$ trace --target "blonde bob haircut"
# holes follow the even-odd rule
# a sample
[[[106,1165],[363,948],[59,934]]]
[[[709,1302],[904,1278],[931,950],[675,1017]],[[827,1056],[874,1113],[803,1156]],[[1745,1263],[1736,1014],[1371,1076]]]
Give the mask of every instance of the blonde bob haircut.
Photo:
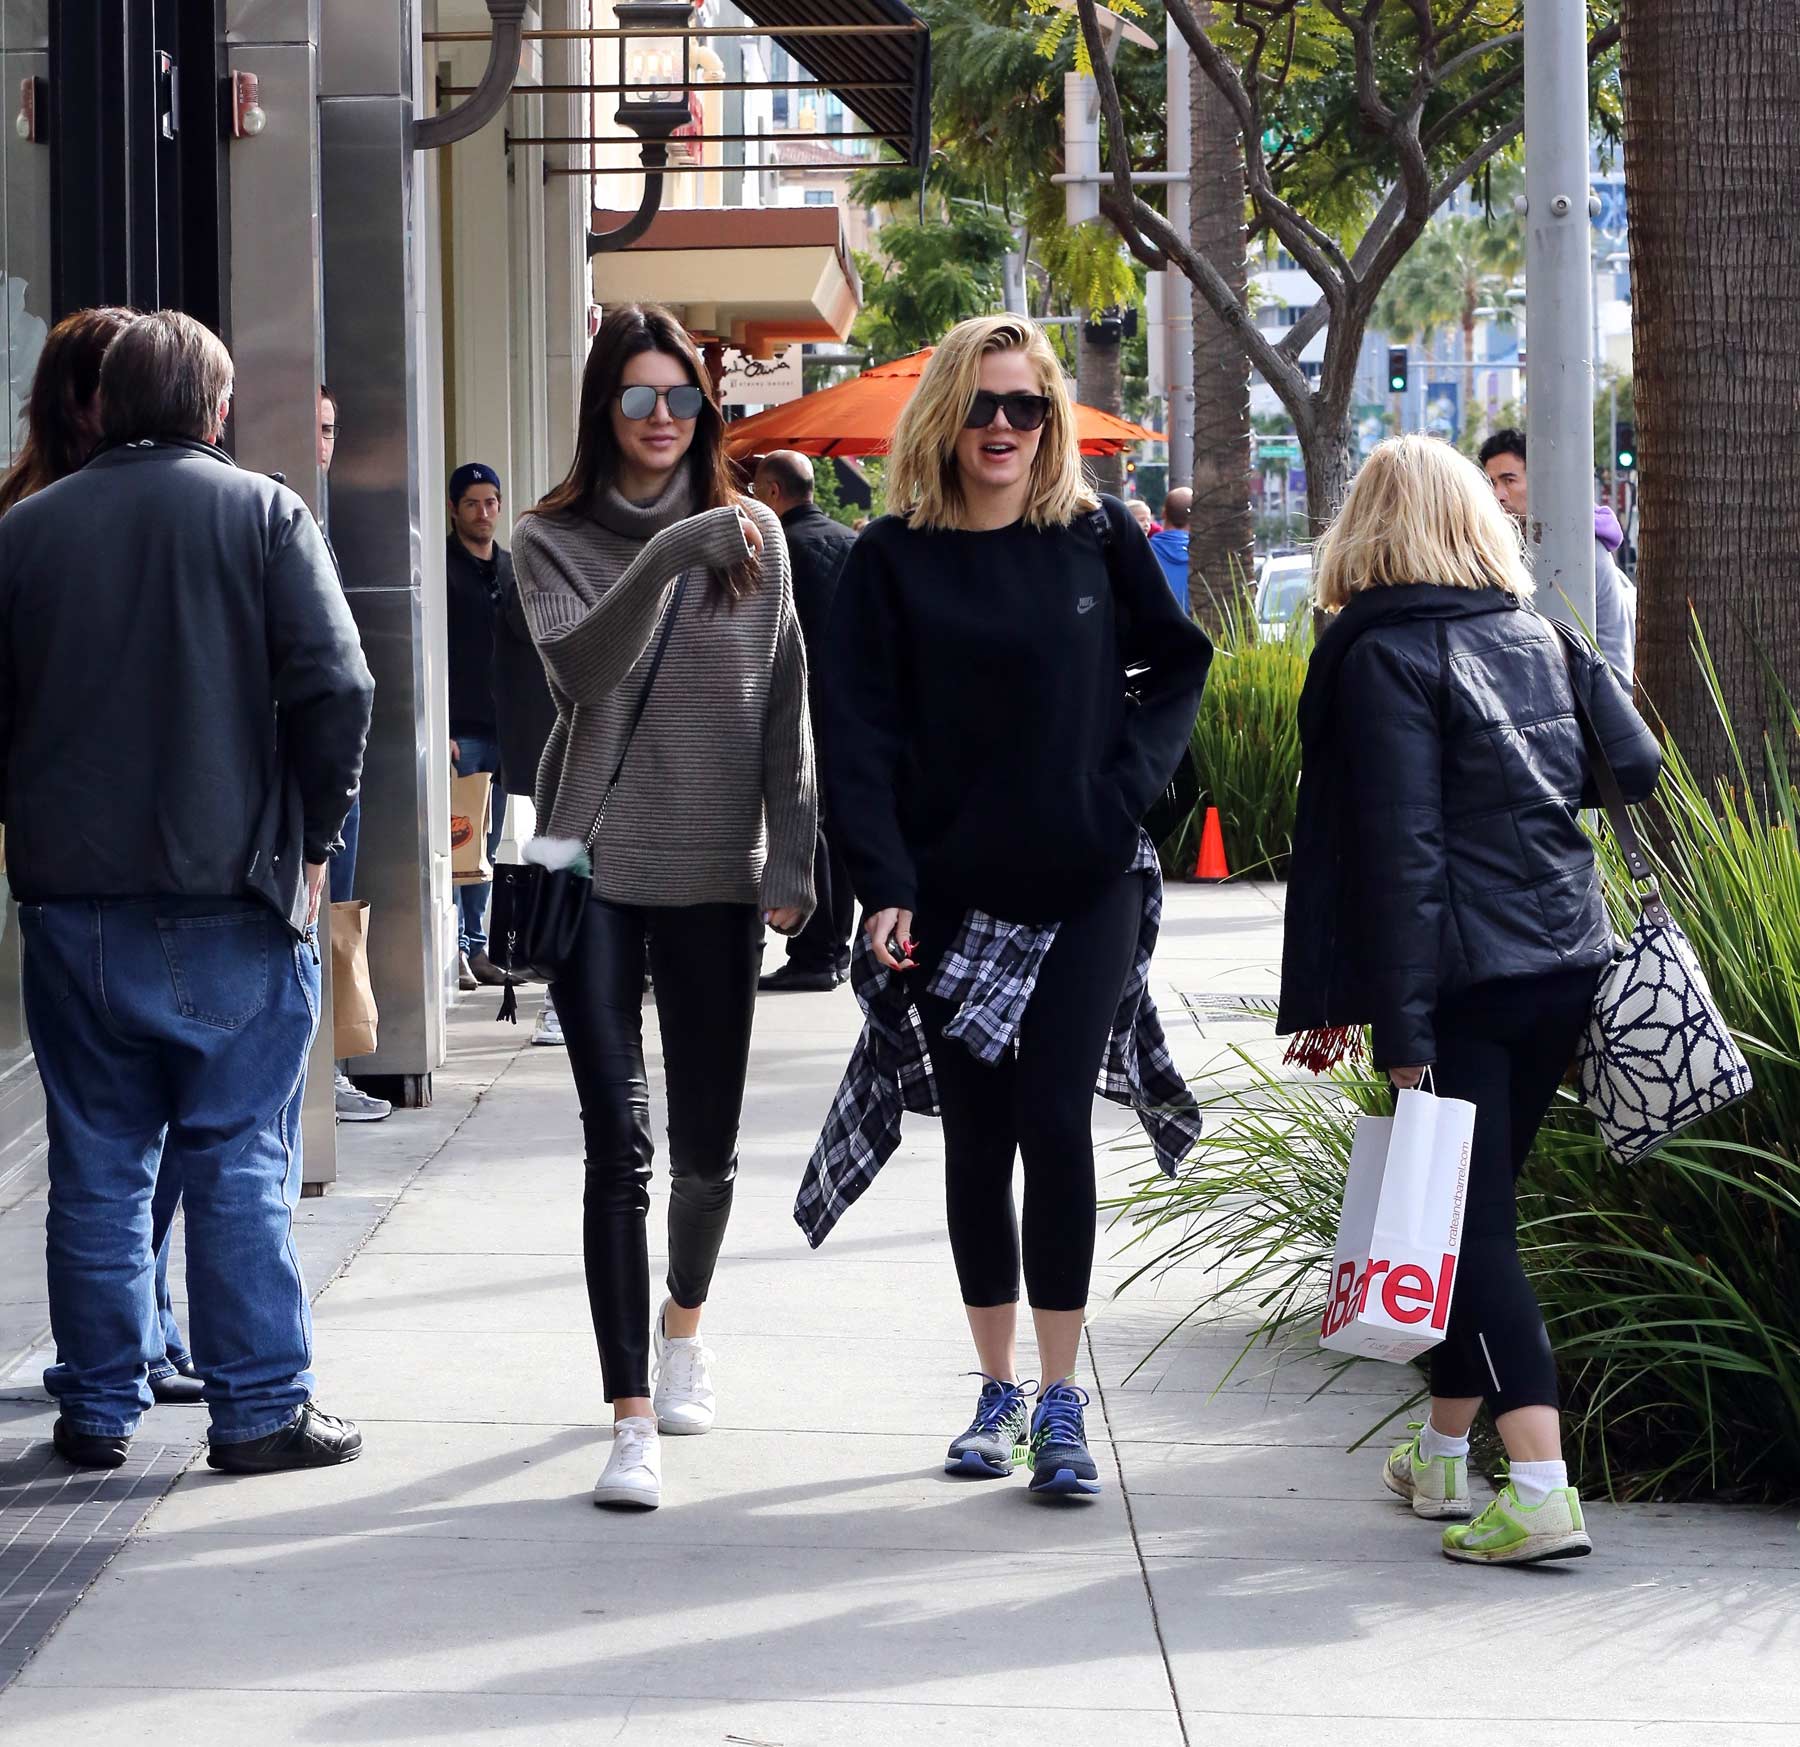
[[[955,447],[978,389],[982,358],[997,352],[1019,351],[1029,358],[1050,408],[1031,469],[1023,522],[1038,529],[1068,525],[1076,516],[1099,506],[1082,470],[1073,410],[1060,365],[1041,328],[1023,316],[1005,315],[969,319],[952,328],[933,352],[895,430],[886,474],[889,505],[913,526],[924,529],[956,529],[965,526],[966,509]]]
[[[1495,587],[1528,603],[1534,592],[1517,530],[1479,467],[1445,442],[1419,433],[1385,439],[1375,448],[1356,477],[1338,515],[1317,546],[1314,595],[1319,607],[1335,613],[1363,590],[1396,585],[1435,584],[1477,590]]]

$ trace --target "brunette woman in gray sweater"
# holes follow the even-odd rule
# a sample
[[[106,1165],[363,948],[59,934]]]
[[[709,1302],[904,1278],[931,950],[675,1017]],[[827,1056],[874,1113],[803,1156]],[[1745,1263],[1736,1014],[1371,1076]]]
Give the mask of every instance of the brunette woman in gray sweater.
[[[580,1097],[586,1146],[584,1245],[588,1291],[615,1436],[595,1502],[653,1509],[661,1500],[659,1435],[709,1430],[715,1402],[698,1325],[729,1215],[764,922],[790,935],[810,916],[817,805],[803,652],[780,523],[763,506],[736,494],[722,448],[723,421],[694,343],[666,309],[625,305],[608,315],[584,370],[576,451],[568,478],[517,525],[513,555],[524,610],[559,711],[536,781],[537,838],[527,858],[564,866],[592,839],[593,890],[575,954],[553,991]],[[641,1027],[646,967],[653,978],[670,1099],[669,1294],[650,1328],[646,1225],[652,1144]],[[672,613],[666,649],[633,734],[666,613]]]

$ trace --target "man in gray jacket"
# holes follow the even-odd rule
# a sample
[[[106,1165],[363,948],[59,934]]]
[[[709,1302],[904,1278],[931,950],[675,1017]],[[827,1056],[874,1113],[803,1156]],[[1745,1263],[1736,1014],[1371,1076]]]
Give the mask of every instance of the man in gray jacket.
[[[55,1447],[78,1466],[119,1467],[150,1395],[146,1368],[160,1350],[150,1239],[152,1191],[165,1153],[184,1184],[192,1345],[211,1413],[210,1465],[233,1473],[329,1465],[360,1453],[360,1432],[312,1404],[310,1312],[290,1233],[301,1180],[300,1103],[321,994],[314,925],[329,860],[358,784],[374,689],[329,553],[304,502],[275,481],[238,469],[218,445],[231,402],[232,362],[219,339],[190,317],[166,311],[140,317],[116,339],[101,371],[102,449],[87,466],[24,502],[0,523],[0,792],[12,888],[20,903],[26,1013],[49,1113],[47,1268],[52,1327],[62,1362]]]
[[[1637,616],[1637,590],[1612,559],[1624,539],[1616,517],[1609,506],[1599,505],[1595,513],[1595,623],[1589,629],[1597,647],[1627,685],[1633,680]],[[1507,427],[1494,433],[1481,447],[1478,458],[1504,508],[1522,525],[1527,518],[1529,499],[1525,432]]]

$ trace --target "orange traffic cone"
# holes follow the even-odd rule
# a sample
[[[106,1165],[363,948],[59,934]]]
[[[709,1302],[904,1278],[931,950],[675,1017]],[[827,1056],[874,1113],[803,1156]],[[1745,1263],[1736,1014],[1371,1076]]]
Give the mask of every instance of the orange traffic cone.
[[[1222,881],[1230,876],[1224,849],[1220,816],[1217,807],[1209,807],[1206,813],[1194,877],[1200,881]]]

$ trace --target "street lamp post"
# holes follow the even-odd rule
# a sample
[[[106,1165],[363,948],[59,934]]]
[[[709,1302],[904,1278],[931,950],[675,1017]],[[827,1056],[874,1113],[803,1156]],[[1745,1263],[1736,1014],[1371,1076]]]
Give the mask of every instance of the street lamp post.
[[[619,80],[621,95],[614,121],[638,135],[645,174],[643,194],[637,212],[623,225],[603,233],[589,232],[587,256],[624,249],[645,233],[660,207],[671,138],[693,119],[689,105],[692,86],[691,39],[686,33],[693,14],[692,0],[615,0],[614,13],[619,31]]]

